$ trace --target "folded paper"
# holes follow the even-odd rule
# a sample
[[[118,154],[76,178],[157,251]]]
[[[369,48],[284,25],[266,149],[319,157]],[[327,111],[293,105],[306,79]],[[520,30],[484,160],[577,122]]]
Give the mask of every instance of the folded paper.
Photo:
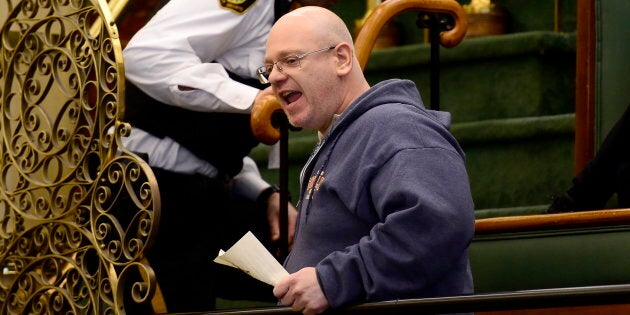
[[[247,232],[242,238],[226,251],[220,250],[218,255],[213,262],[240,269],[254,278],[273,286],[282,278],[289,274],[275,258],[251,232]]]

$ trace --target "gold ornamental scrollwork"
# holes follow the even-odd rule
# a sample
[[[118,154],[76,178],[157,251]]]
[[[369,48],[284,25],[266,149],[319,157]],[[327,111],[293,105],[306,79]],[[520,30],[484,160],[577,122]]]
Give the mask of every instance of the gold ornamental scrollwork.
[[[159,194],[155,178],[147,164],[120,144],[120,138],[128,134],[130,126],[120,120],[124,112],[124,86],[122,54],[117,32],[106,3],[102,1],[50,0],[5,0],[0,6],[0,39],[2,43],[0,56],[0,314],[120,314],[126,312],[123,301],[146,302],[151,300],[156,289],[155,275],[143,255],[155,237],[159,220]]]

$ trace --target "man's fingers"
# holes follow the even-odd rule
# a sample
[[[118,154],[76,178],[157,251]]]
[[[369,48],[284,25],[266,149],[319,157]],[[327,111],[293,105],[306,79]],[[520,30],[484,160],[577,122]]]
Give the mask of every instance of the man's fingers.
[[[287,294],[289,288],[286,282],[282,280],[280,280],[274,287],[272,292],[276,298],[281,299]]]
[[[272,220],[270,223],[270,228],[271,240],[274,241],[278,241],[280,237],[279,224],[278,220]]]

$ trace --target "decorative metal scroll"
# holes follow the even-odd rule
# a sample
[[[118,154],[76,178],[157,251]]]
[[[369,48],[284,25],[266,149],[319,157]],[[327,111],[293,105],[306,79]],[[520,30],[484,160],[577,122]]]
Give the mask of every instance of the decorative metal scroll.
[[[130,126],[120,121],[124,110],[123,98],[124,92],[122,54],[117,32],[105,2],[94,0],[4,0],[0,5],[0,59],[0,314],[125,314],[124,301],[145,302],[151,300],[156,289],[155,274],[143,257],[155,236],[159,217],[160,200],[155,177],[146,163],[122,147],[119,138],[128,134]]]

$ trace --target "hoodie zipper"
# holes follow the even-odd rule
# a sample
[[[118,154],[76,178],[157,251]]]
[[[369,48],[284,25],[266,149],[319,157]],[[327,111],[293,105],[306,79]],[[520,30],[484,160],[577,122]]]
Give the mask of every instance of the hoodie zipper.
[[[306,172],[311,166],[314,161],[316,156],[318,156],[320,150],[323,146],[327,138],[324,138],[316,145],[308,159],[305,165],[302,169],[300,173],[300,193],[297,206],[299,210],[299,216],[295,226],[294,239],[298,234],[301,223],[301,219],[302,215],[307,215],[308,205],[304,212],[300,208],[304,205],[303,198],[307,187],[304,187],[304,179]],[[308,203],[310,206],[310,201]],[[305,219],[306,222],[306,216]]]

